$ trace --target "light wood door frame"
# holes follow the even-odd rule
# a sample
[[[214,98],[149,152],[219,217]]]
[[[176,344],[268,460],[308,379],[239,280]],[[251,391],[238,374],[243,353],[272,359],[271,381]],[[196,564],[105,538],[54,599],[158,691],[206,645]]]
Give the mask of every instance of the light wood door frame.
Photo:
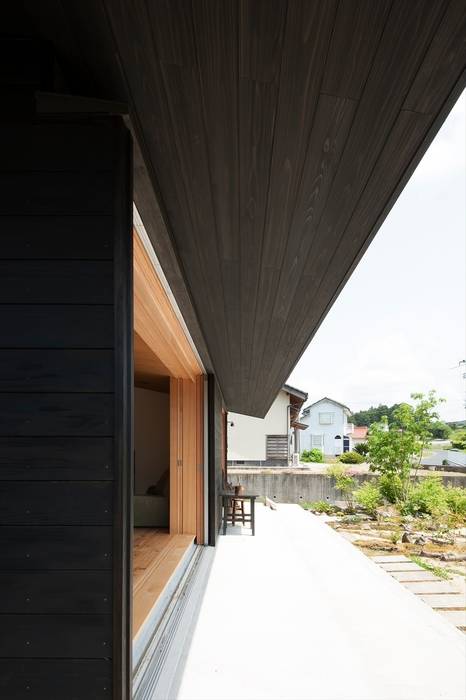
[[[136,336],[147,352],[152,352],[158,360],[160,366],[165,367],[170,377],[170,534],[193,534],[199,544],[204,541],[204,374],[195,353],[143,242],[135,229],[133,233],[134,243],[134,328]],[[145,362],[145,370],[150,374],[150,363]]]

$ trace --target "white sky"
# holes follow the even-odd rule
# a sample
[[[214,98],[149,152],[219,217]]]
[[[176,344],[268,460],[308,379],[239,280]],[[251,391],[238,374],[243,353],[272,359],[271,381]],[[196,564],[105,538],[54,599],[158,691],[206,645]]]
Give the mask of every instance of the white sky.
[[[409,400],[410,392],[434,389],[447,401],[439,408],[443,420],[459,420],[465,417],[463,405],[464,389],[460,369],[450,369],[466,356],[466,232],[466,93],[463,93],[372,243],[288,380],[290,384],[308,392],[310,402],[328,396],[344,403],[354,411],[381,403],[390,404]]]

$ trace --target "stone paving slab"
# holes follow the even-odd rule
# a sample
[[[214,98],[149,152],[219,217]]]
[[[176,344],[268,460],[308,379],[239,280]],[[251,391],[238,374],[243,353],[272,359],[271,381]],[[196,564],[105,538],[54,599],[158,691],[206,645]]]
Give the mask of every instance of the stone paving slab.
[[[420,596],[421,599],[433,608],[466,608],[466,600],[464,595],[460,594],[454,594],[430,595],[426,594]]]
[[[408,562],[410,560],[406,556],[402,555],[379,555],[370,558],[376,563],[381,564]]]
[[[400,582],[429,581],[439,581],[443,580],[428,571],[421,569],[418,571],[409,571],[391,572],[387,572],[393,577]]]
[[[407,581],[402,583],[407,589],[416,594],[442,594],[446,593],[457,594],[461,592],[451,582],[443,580],[422,581],[413,582]]]
[[[413,562],[408,560],[408,561],[399,562],[381,563],[380,567],[389,572],[404,571],[413,571],[422,570],[422,568],[417,564]]]
[[[451,623],[458,627],[466,627],[466,610],[462,611],[452,610],[439,610],[440,614],[446,618]]]

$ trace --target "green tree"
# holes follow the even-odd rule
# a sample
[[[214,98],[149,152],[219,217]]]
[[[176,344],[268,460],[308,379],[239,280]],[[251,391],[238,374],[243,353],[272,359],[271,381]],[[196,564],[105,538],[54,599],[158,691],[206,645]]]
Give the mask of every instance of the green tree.
[[[375,407],[372,406],[368,409],[354,413],[348,420],[358,426],[364,426],[368,427],[374,423],[379,422],[385,417],[386,417],[390,425],[393,421],[393,414],[400,404],[395,404],[390,407],[381,403],[379,406]]]
[[[452,431],[450,427],[445,423],[441,421],[434,421],[431,425],[430,430],[433,439],[443,440],[447,440],[450,436]]]
[[[415,401],[415,405],[405,404],[400,404],[393,413],[393,420],[390,426],[387,417],[371,426],[368,442],[368,460],[372,471],[377,472],[390,481],[401,483],[401,496],[403,500],[407,497],[409,488],[411,471],[419,468],[424,449],[432,437],[431,429],[433,422],[438,420],[437,406],[441,400],[436,395],[436,391],[432,391],[427,395],[416,393],[411,394],[411,398]]]

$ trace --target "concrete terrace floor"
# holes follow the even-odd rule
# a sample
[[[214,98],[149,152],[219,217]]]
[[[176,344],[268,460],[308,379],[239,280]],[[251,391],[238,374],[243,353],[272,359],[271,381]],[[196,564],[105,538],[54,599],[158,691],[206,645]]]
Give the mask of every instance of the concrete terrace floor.
[[[279,505],[275,512],[260,505],[257,509],[257,536],[227,536],[220,539],[178,690],[178,700],[383,700],[464,700],[466,696],[466,636],[317,518],[294,505]]]

